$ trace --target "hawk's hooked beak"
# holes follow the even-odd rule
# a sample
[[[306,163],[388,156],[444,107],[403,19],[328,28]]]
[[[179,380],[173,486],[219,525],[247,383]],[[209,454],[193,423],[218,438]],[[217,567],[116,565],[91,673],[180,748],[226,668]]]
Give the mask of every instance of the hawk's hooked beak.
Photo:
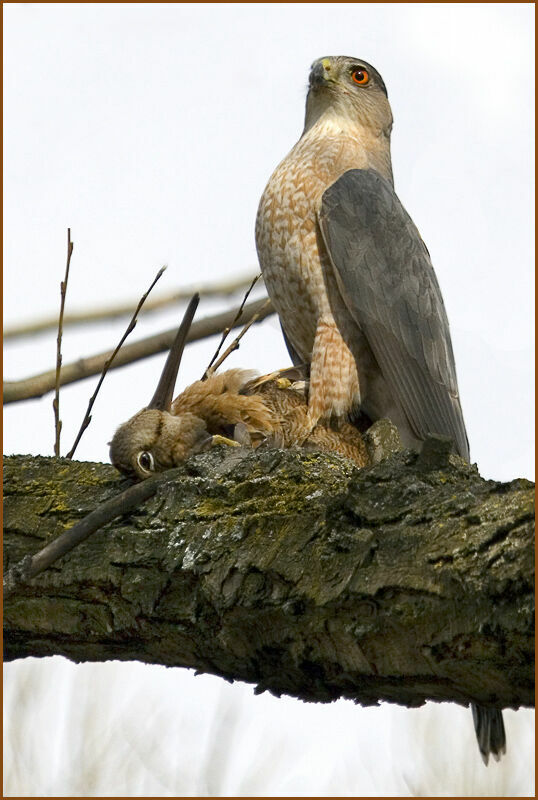
[[[155,393],[148,407],[149,408],[165,411],[170,411],[173,397],[174,388],[180,364],[188,333],[199,302],[199,294],[197,293],[191,299],[184,315],[183,319],[169,353]]]
[[[322,58],[315,62],[312,67],[309,78],[309,86],[314,89],[324,87],[329,83],[335,81],[331,74],[331,63],[329,58]]]

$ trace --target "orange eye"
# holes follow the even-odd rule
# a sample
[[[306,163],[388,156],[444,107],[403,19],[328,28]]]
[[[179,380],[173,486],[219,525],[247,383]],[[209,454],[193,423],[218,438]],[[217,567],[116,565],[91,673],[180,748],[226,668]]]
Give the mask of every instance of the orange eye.
[[[355,83],[361,85],[366,85],[369,81],[369,75],[367,71],[363,69],[359,69],[352,72],[352,78]]]

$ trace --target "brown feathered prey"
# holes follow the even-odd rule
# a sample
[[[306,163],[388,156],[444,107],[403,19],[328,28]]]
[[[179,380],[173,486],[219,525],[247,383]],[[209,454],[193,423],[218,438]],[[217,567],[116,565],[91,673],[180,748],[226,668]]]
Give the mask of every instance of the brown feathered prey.
[[[257,378],[252,370],[230,369],[193,383],[172,401],[174,387],[188,331],[200,298],[195,294],[189,305],[170,351],[156,391],[149,405],[118,428],[110,444],[110,460],[123,473],[143,479],[154,473],[178,465],[190,456],[218,444],[258,446],[263,443],[284,448],[295,446],[338,453],[351,459],[359,466],[364,466],[369,459],[360,431],[346,422],[335,431],[328,425],[320,424],[312,431],[308,422],[307,387],[298,368],[286,369]]]

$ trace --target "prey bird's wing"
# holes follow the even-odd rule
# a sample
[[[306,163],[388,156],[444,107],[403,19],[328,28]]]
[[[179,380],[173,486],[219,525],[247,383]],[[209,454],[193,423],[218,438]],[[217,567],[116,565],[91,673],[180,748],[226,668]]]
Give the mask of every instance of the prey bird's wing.
[[[391,184],[375,171],[358,169],[346,172],[323,193],[319,223],[341,295],[347,309],[364,334],[392,394],[400,403],[417,438],[424,439],[428,433],[444,434],[452,438],[460,455],[469,460],[469,448],[459,399],[453,353],[447,317],[439,286],[426,248],[414,224],[397,197]]]

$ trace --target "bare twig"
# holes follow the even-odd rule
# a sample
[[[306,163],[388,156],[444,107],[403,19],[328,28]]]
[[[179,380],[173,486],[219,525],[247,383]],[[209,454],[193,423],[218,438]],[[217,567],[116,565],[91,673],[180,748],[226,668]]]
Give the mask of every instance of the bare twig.
[[[201,380],[206,380],[217,368],[212,366],[217,359],[224,342],[232,329],[240,319],[246,302],[250,294],[256,283],[261,276],[261,273],[255,276],[245,294],[232,323],[223,330],[220,342],[203,375]]]
[[[66,554],[96,531],[112,520],[131,511],[155,494],[159,486],[169,478],[169,473],[161,474],[130,487],[99,506],[68,530],[63,533],[33,556],[27,556],[13,566],[5,573],[3,581],[3,593],[4,599],[9,597],[23,584],[43,571],[60,558]]]
[[[151,291],[166,269],[164,265],[159,271],[148,289],[140,299],[125,332],[108,360],[106,360],[102,370],[101,375],[94,392],[89,401],[85,416],[73,445],[66,457],[71,460],[84,432],[91,422],[91,411],[98,393],[108,370],[113,361],[126,339],[136,326],[137,318],[139,312]]]
[[[176,327],[126,345],[118,353],[110,369],[114,369],[157,354],[169,350],[177,332]],[[55,385],[55,370],[50,370],[19,381],[6,381],[3,385],[3,404],[7,404],[40,397],[53,390]],[[67,385],[100,373],[105,362],[110,358],[112,351],[103,352],[62,366],[60,385]],[[237,313],[233,310],[229,310],[195,322],[192,325],[187,338],[187,342],[197,341],[221,333],[224,327],[239,327],[239,323],[234,321]],[[259,312],[258,323],[273,313],[272,305],[265,306],[266,297],[247,304],[244,309],[245,316]]]
[[[207,378],[216,371],[230,354],[239,348],[239,342],[249,329],[260,317],[263,312],[269,305],[271,301],[267,299],[259,311],[254,313],[250,320],[245,325],[238,335],[224,352],[206,371],[203,377]]]
[[[55,396],[53,401],[53,405],[55,425],[55,438],[54,453],[58,458],[60,454],[60,436],[62,425],[59,415],[59,399],[60,377],[62,360],[61,349],[65,300],[70,266],[70,262],[73,249],[73,245],[70,235],[70,227],[67,230],[67,259],[64,279],[60,285],[61,294],[60,311],[58,321],[57,348],[55,382]]]
[[[141,316],[157,311],[171,305],[189,300],[194,293],[198,293],[203,297],[228,297],[246,288],[252,281],[252,275],[244,275],[225,281],[202,285],[197,285],[156,296],[148,300],[141,311]],[[106,307],[92,308],[64,314],[63,327],[106,322],[130,314],[135,303],[135,300]],[[3,332],[4,341],[8,340],[47,332],[57,325],[57,317],[46,316],[40,319],[19,323],[6,327]]]

